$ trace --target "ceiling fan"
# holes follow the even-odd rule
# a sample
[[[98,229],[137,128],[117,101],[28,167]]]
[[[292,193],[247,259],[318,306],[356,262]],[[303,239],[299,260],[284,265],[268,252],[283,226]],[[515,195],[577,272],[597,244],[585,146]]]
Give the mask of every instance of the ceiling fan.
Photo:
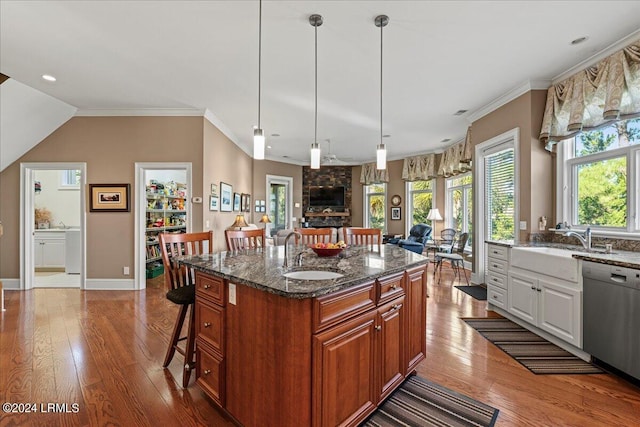
[[[335,154],[332,154],[331,149],[331,140],[329,139],[324,140],[328,143],[328,147],[327,154],[322,155],[321,160],[321,164],[329,166],[336,165],[346,165],[350,163],[348,162],[353,160],[353,158],[349,157],[338,158]]]

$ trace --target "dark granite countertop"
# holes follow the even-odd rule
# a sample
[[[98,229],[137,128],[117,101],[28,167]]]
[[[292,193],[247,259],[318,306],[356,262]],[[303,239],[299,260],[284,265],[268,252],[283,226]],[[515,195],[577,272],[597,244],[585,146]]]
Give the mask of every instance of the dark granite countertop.
[[[578,259],[605,264],[614,265],[623,267],[640,269],[640,252],[636,252],[616,250],[609,254],[604,252],[604,248],[600,248],[596,247],[592,252],[587,252],[581,245],[570,245],[558,243],[540,242],[531,242],[515,243],[512,241],[486,241],[486,243],[509,247],[549,247],[568,250],[573,252],[572,257]]]
[[[289,246],[289,261],[303,249],[302,267],[291,267],[285,270],[282,266],[284,261],[284,246],[269,246],[265,248],[235,252],[222,252],[197,256],[185,256],[178,258],[179,262],[200,271],[224,278],[235,283],[242,284],[290,298],[311,298],[337,291],[375,278],[403,271],[410,267],[428,264],[428,258],[394,245],[383,245],[380,252],[369,250],[365,247],[351,247],[346,249],[337,257],[319,257],[309,248]],[[327,280],[298,280],[284,277],[282,273],[298,270],[328,270],[340,273],[343,277]]]

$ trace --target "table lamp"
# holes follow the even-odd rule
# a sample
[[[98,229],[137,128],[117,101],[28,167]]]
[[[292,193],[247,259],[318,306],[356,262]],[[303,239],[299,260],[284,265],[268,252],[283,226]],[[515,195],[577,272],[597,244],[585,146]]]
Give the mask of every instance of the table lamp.
[[[245,220],[243,215],[242,214],[238,214],[235,219],[234,223],[231,226],[232,228],[235,227],[239,228],[241,231],[242,227],[248,227],[248,225]]]
[[[264,214],[260,220],[258,221],[261,223],[265,223],[265,227],[266,229],[266,224],[271,222],[267,214]]]

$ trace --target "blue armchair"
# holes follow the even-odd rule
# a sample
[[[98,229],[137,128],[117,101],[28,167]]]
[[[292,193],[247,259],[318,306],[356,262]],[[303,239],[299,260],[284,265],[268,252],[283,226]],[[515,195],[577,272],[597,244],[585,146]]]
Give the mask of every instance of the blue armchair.
[[[432,231],[432,227],[426,224],[416,224],[411,228],[407,239],[393,239],[388,242],[393,243],[405,249],[421,254],[427,241],[428,241]]]

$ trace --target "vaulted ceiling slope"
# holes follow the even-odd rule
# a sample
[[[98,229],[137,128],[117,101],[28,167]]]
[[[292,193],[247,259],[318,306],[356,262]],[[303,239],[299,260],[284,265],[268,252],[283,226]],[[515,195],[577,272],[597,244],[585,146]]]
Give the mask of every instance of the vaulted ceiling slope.
[[[598,54],[639,34],[640,1],[272,1],[264,0],[262,24],[262,124],[269,147],[266,158],[300,164],[307,163],[314,132],[314,31],[307,18],[314,13],[322,14],[325,23],[318,29],[318,139],[325,154],[330,139],[332,154],[355,164],[372,161],[380,135],[380,29],[373,24],[378,14],[387,14],[391,22],[384,29],[383,129],[390,159],[443,150],[446,146],[462,139],[473,116],[524,88],[543,89],[566,72],[596,60]],[[60,110],[78,109],[75,115],[184,114],[210,114],[225,134],[249,154],[257,116],[258,58],[258,1],[0,1],[0,71],[23,84],[60,101]],[[21,118],[16,111],[12,120],[32,122],[39,120],[26,110]],[[24,143],[2,132],[2,147]],[[58,82],[43,82],[41,74],[53,74]],[[570,41],[586,35],[587,41],[573,46]],[[462,115],[453,115],[459,110],[469,110]]]

